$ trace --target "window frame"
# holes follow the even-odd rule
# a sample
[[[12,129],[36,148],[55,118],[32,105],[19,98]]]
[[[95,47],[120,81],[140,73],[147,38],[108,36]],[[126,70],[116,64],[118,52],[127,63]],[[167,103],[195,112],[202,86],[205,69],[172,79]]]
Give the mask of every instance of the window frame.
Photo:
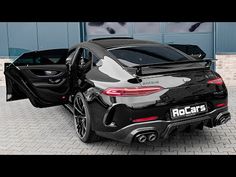
[[[83,49],[81,50],[87,49],[92,55],[91,69],[93,69],[93,67],[97,67],[96,64],[97,62],[101,60],[101,58],[96,55],[89,47],[82,46],[78,47],[75,51],[74,60],[73,58],[73,63],[75,63],[75,64],[79,63],[80,59],[82,55],[81,51],[79,50]],[[94,63],[94,56],[98,59],[96,63]]]

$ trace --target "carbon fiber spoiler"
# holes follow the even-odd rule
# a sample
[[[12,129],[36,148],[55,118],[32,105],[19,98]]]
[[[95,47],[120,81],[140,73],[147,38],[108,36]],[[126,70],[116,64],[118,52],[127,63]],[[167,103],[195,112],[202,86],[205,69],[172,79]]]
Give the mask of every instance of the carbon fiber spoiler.
[[[205,64],[206,62],[205,67],[210,68],[212,64],[212,63],[216,61],[216,59],[207,59],[203,60],[195,60],[189,61],[173,62],[160,63],[158,64],[156,63],[152,64],[148,64],[133,66],[130,68],[136,68],[136,75],[142,75],[142,68],[147,67],[153,66],[153,67],[157,66],[156,67],[160,66],[161,68],[161,66],[172,65],[182,64],[195,63],[200,63],[205,62]]]

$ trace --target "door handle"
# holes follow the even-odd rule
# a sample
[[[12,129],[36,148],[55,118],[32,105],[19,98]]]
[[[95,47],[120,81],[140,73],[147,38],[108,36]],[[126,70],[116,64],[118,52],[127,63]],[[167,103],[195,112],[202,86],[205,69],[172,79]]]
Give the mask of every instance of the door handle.
[[[61,82],[62,79],[49,79],[49,83],[54,84],[59,84],[57,83]]]
[[[56,71],[44,71],[45,75],[49,76],[56,75],[60,72]]]

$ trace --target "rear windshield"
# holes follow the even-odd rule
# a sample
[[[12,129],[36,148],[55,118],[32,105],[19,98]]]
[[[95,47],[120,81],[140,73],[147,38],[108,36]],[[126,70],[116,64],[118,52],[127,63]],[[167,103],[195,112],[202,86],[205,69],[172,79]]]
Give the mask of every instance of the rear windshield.
[[[109,53],[110,52],[124,65],[130,67],[138,65],[153,64],[165,63],[169,62],[173,62],[186,61],[191,60],[182,54],[171,48],[164,46],[137,46],[133,47],[127,47],[121,48],[109,49]]]

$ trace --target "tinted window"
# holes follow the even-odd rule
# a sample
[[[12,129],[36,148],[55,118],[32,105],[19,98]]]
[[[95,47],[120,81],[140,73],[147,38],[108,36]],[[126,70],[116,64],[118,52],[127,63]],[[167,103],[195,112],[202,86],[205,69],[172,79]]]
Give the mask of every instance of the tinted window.
[[[93,66],[97,65],[96,64],[99,60],[99,58],[97,56],[93,55]]]
[[[92,59],[92,54],[88,49],[82,48],[84,49],[80,49],[82,50],[81,59],[81,64],[91,63]]]
[[[14,64],[18,66],[23,65],[39,65],[60,64],[64,64],[67,54],[67,50],[61,49],[57,49],[59,50],[44,51],[36,52],[32,52],[26,53],[22,55],[14,61]]]
[[[191,60],[190,59],[181,54],[174,50],[168,47],[162,46],[139,46],[135,47],[129,47],[114,49],[110,49],[109,51],[118,58],[119,61],[126,66],[132,67],[133,66],[138,65],[159,63],[174,62],[187,60]]]
[[[88,72],[91,68],[92,64],[92,54],[88,49],[84,48],[80,48],[79,51],[79,53],[77,57],[76,58],[76,62],[79,66],[79,70],[83,71],[84,73]]]
[[[191,45],[177,44],[168,44],[171,46],[189,55],[197,55],[201,54],[202,58],[203,59],[206,55],[207,54],[203,51],[202,50],[199,46],[195,45]]]
[[[85,49],[80,49],[83,50],[81,54],[80,53],[81,57],[81,61],[82,59],[81,63],[84,64],[88,63],[89,61],[90,65],[92,62],[94,67],[99,60],[99,58],[90,51],[89,50],[84,48]]]

